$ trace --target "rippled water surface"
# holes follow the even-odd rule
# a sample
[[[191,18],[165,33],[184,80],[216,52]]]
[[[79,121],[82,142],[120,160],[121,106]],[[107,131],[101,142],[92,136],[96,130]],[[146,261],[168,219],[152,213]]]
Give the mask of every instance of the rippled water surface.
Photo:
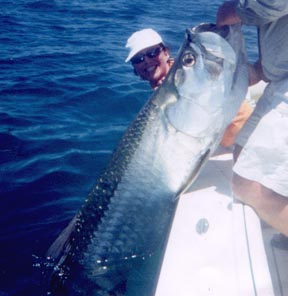
[[[53,240],[78,210],[100,171],[104,168],[106,162],[122,133],[141,107],[151,94],[149,86],[134,75],[129,64],[124,63],[126,56],[125,46],[126,40],[133,31],[150,26],[159,31],[170,48],[174,56],[182,42],[185,28],[204,22],[214,22],[217,8],[222,0],[166,1],[108,0],[104,1],[94,0],[51,0],[47,1],[17,0],[1,1],[0,16],[0,154],[0,251],[0,296],[13,295],[40,295],[41,289],[33,264],[36,257],[43,255]],[[248,29],[249,55],[251,59],[255,58],[255,34]]]

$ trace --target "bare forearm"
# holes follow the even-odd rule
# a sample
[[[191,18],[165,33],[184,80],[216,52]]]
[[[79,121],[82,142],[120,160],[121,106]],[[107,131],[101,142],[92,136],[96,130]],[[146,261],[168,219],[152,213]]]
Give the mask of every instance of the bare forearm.
[[[249,82],[249,84],[250,86],[255,84],[262,80],[266,82],[268,82],[268,80],[265,76],[263,72],[263,71],[260,59],[256,63],[252,64],[248,64]]]

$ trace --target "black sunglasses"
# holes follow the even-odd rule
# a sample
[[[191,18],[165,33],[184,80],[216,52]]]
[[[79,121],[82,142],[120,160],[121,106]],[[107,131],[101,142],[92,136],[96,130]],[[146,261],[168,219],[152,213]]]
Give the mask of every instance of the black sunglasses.
[[[139,54],[135,55],[132,59],[131,57],[131,63],[133,64],[137,64],[141,63],[145,60],[145,56],[150,57],[148,58],[153,58],[159,56],[159,55],[164,48],[163,46],[159,46],[157,47],[152,49],[146,52],[147,53]]]

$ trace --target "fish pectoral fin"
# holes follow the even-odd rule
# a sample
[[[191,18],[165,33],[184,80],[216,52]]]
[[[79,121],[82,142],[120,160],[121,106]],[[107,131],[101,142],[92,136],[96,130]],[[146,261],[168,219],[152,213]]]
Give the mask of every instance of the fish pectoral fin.
[[[63,251],[64,247],[68,240],[75,227],[77,216],[75,216],[70,222],[67,227],[63,230],[50,247],[47,252],[46,256],[54,259],[55,261],[58,257],[59,258]]]
[[[198,176],[203,167],[209,158],[211,153],[211,151],[209,148],[200,158],[198,163],[196,167],[195,167],[187,181],[181,189],[176,196],[176,199],[180,198],[181,195],[185,193],[196,179]]]

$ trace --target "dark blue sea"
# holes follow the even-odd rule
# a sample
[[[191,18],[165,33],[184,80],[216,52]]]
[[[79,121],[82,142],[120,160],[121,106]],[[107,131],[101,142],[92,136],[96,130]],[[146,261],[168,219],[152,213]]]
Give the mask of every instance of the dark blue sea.
[[[124,63],[127,53],[125,47],[126,40],[135,30],[150,27],[160,32],[174,56],[183,41],[185,29],[203,22],[214,22],[217,9],[222,0],[168,0],[149,1],[125,0],[39,0],[1,0],[0,6],[0,204],[0,296],[20,295],[25,296],[42,295],[41,286],[38,277],[37,258],[44,256],[51,243],[77,212],[124,131],[152,92],[147,83],[134,76],[131,65]],[[249,59],[253,60],[257,57],[255,31],[247,27]]]

